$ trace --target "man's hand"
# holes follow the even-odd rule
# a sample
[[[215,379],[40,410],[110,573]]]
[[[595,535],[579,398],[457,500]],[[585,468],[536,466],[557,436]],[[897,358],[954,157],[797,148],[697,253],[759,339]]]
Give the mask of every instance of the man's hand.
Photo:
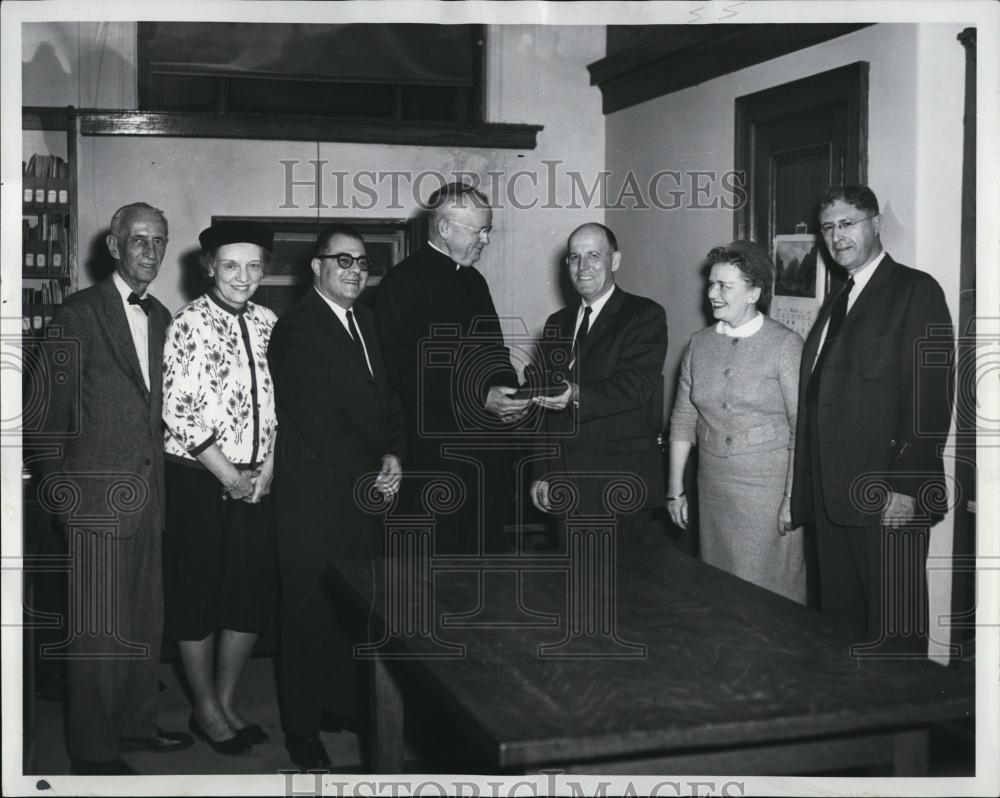
[[[572,401],[576,401],[578,396],[578,388],[575,383],[566,382],[566,390],[562,393],[554,397],[537,396],[533,397],[532,401],[546,409],[555,410],[564,410]]]
[[[891,492],[887,504],[882,513],[882,525],[893,528],[903,527],[910,524],[916,516],[916,500],[908,495]]]
[[[516,399],[512,398],[518,389],[504,386],[495,386],[490,388],[485,403],[485,408],[505,421],[513,421],[523,416],[528,409],[531,401],[530,399]]]
[[[401,461],[396,455],[390,454],[385,454],[382,459],[382,468],[375,480],[375,488],[387,499],[392,497],[398,492],[401,480],[402,472]]]
[[[552,510],[549,498],[549,483],[544,480],[537,480],[532,483],[530,490],[531,498],[533,503],[536,508],[549,514]]]

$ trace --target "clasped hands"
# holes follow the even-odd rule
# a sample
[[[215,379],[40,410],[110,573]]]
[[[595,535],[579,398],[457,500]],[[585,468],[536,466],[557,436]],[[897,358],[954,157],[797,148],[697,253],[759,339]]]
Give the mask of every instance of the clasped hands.
[[[239,476],[236,481],[225,487],[223,499],[241,500],[252,504],[256,504],[269,493],[273,476],[272,470],[261,468],[262,469],[243,470],[239,471]]]

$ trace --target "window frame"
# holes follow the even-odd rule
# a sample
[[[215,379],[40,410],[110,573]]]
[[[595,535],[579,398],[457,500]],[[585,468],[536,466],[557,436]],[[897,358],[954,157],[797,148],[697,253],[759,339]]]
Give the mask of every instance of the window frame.
[[[485,120],[485,73],[487,40],[485,24],[469,24],[473,45],[472,86],[468,93],[456,92],[454,114],[450,119],[422,120],[403,116],[405,84],[384,83],[379,85],[392,86],[392,116],[326,116],[315,113],[315,109],[303,109],[294,113],[258,112],[261,116],[279,115],[291,118],[310,117],[345,122],[377,122],[395,124],[483,124]],[[160,87],[158,75],[151,73],[150,42],[155,21],[139,21],[137,29],[137,69],[138,111],[149,113],[170,113],[220,115],[230,113],[228,106],[228,84],[235,76],[217,75],[220,86],[218,104],[214,110],[196,111],[185,110],[173,111],[165,110],[159,98]],[[282,80],[283,78],[271,76],[270,80]],[[290,74],[287,80],[294,81],[295,77]],[[420,84],[421,88],[435,84]],[[336,86],[337,81],[328,82]],[[248,115],[254,112],[240,112]]]

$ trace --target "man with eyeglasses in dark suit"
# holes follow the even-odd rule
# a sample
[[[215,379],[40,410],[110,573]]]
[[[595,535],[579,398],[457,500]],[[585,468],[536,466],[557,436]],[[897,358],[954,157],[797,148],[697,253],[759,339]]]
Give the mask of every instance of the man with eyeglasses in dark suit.
[[[852,635],[855,655],[926,655],[929,631],[926,562],[929,528],[943,517],[947,506],[942,450],[948,436],[952,399],[953,343],[951,319],[942,289],[930,275],[897,263],[881,246],[882,219],[875,194],[863,184],[831,187],[820,202],[820,229],[829,255],[845,271],[846,283],[827,299],[805,343],[800,372],[800,391],[792,506],[794,524],[812,523],[815,528],[823,615]]]
[[[378,287],[376,315],[389,378],[400,396],[407,427],[408,472],[453,474],[462,482],[464,500],[454,512],[437,517],[434,548],[438,554],[477,553],[481,542],[488,552],[503,549],[502,529],[504,456],[486,445],[456,455],[455,447],[473,447],[479,433],[502,431],[504,425],[516,421],[528,410],[530,400],[513,397],[519,385],[487,282],[475,266],[491,238],[493,214],[485,196],[469,184],[453,183],[442,186],[430,196],[428,243],[388,271]],[[435,333],[449,327],[455,332],[453,353],[441,353],[452,362],[448,368],[438,367],[425,356],[421,346],[440,337]],[[420,498],[423,483],[407,480],[399,497],[402,512],[421,513]],[[480,480],[486,489],[480,493],[476,486]],[[474,464],[460,458],[475,458]]]
[[[281,592],[279,630],[281,650],[281,705],[286,747],[294,763],[304,770],[324,770],[332,764],[319,736],[323,708],[345,727],[359,729],[365,703],[352,646],[360,636],[332,604],[323,583],[328,564],[336,560],[369,558],[379,554],[383,528],[380,519],[357,505],[356,486],[365,475],[378,472],[373,488],[388,498],[399,490],[404,442],[401,414],[397,397],[387,379],[371,311],[354,304],[366,286],[370,264],[361,234],[347,225],[332,225],[319,235],[311,261],[314,288],[274,326],[267,357],[275,387],[278,424],[274,484]]]

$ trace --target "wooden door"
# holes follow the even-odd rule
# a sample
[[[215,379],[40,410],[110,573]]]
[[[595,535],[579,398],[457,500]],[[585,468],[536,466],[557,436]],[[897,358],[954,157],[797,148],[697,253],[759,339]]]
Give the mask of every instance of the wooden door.
[[[743,173],[748,201],[736,211],[734,237],[754,240],[771,251],[774,235],[804,232],[799,225],[806,224],[806,232],[818,233],[818,202],[826,188],[834,184],[862,182],[866,179],[868,63],[859,62],[736,99],[736,170]]]

